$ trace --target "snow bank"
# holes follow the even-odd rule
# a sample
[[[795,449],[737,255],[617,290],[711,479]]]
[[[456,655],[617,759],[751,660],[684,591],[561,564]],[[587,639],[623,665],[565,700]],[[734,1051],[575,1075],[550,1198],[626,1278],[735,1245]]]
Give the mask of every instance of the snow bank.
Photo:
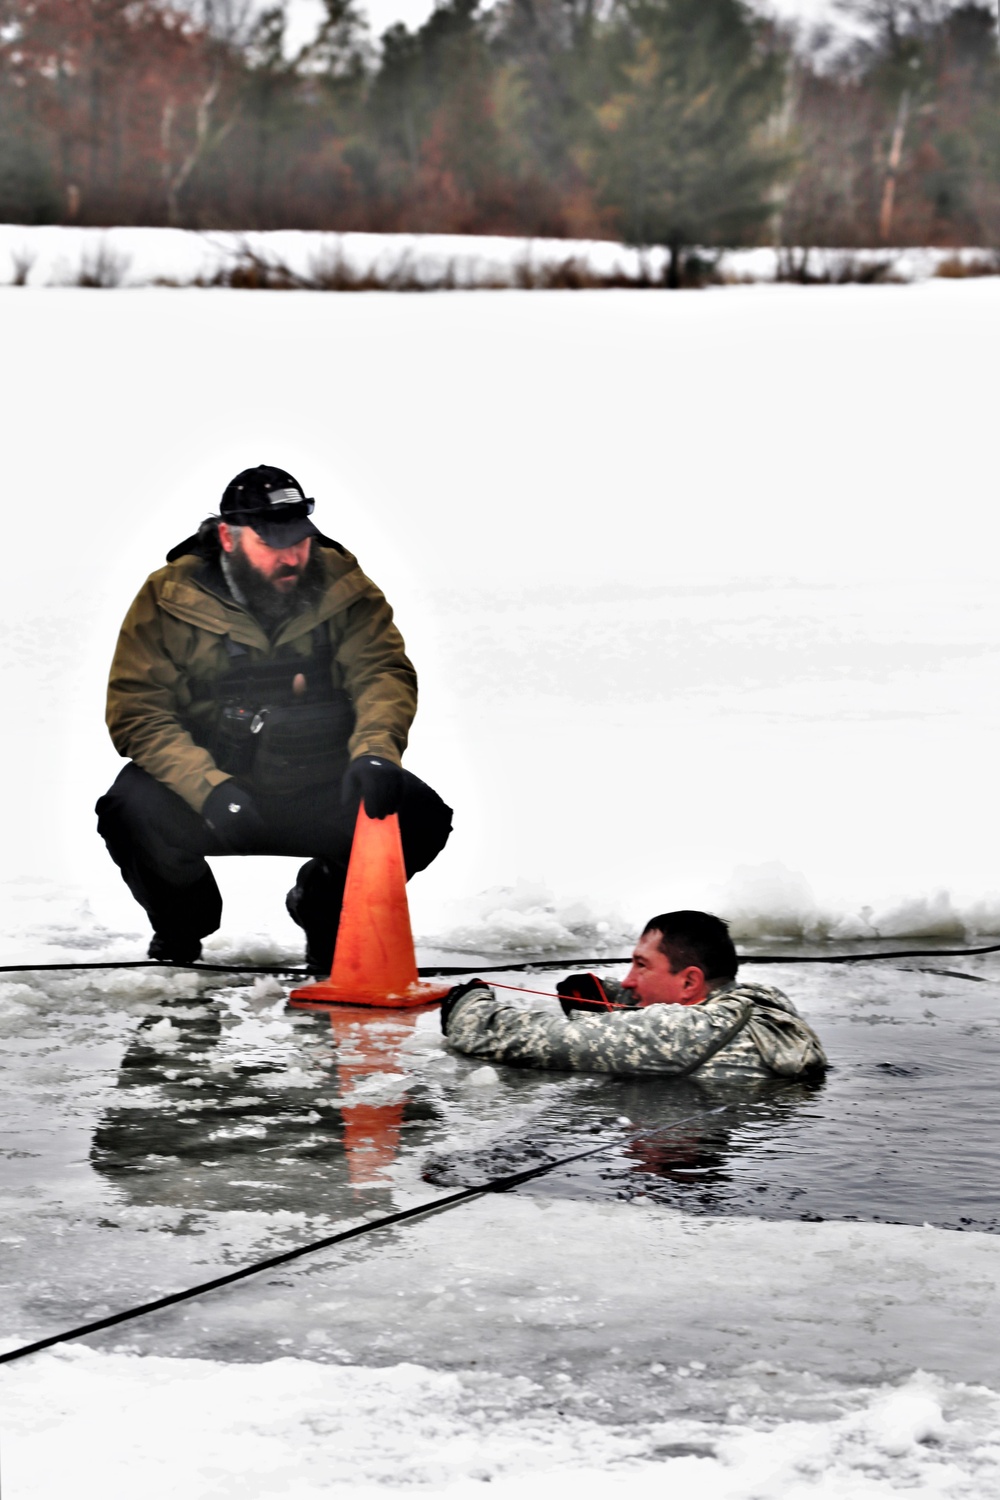
[[[832,896],[819,899],[805,874],[775,860],[735,868],[728,882],[705,887],[701,900],[728,921],[735,940],[752,952],[772,944],[797,943],[808,951],[829,944],[867,944],[873,948],[902,941],[952,946],[1000,939],[1000,897],[957,900],[945,889],[922,895],[897,894],[870,905]],[[519,878],[513,886],[494,888],[450,902],[439,912],[444,924],[437,931],[417,933],[418,961],[426,965],[455,963],[456,955],[495,960],[535,957],[591,958],[598,962],[627,956],[651,910],[636,906],[629,916],[587,900],[559,894],[544,883]],[[23,922],[24,902],[10,903],[0,953],[6,961],[25,963],[111,963],[144,957],[148,935],[138,930],[116,933],[95,917],[87,899],[51,885],[48,895],[38,898],[39,915]],[[300,941],[230,929],[206,940],[203,957],[206,963],[297,967],[304,961]],[[109,996],[144,989],[146,994],[183,992],[193,981],[165,970],[145,974],[94,971],[83,983],[88,992]],[[34,1003],[64,1005],[66,992],[81,993],[79,979],[53,978],[46,991],[32,995]],[[48,922],[41,913],[65,911]],[[2,991],[13,997],[18,980]]]
[[[795,942],[809,949],[827,944],[868,943],[878,952],[878,944],[905,939],[943,945],[968,943],[1000,936],[1000,897],[956,905],[946,889],[923,896],[896,895],[873,905],[854,906],[836,898],[819,900],[804,874],[774,860],[758,865],[737,865],[729,881],[706,894],[709,905],[729,922],[734,938],[753,950],[771,942]],[[636,911],[631,922],[615,909],[602,912],[587,901],[563,898],[541,883],[520,880],[514,887],[495,888],[452,905],[450,924],[421,940],[433,952],[501,956],[592,956],[596,961],[629,954],[643,922],[655,913]]]
[[[526,953],[554,954],[587,952],[600,955],[624,952],[629,939],[629,926],[618,913],[601,914],[585,899],[561,901],[543,884],[521,879],[512,887],[494,888],[455,904],[450,916],[458,919],[438,934],[424,939],[429,946],[462,952],[512,955]]]
[[[694,1415],[624,1426],[600,1421],[600,1416],[556,1411],[530,1379],[440,1372],[417,1365],[338,1368],[293,1358],[247,1366],[77,1350],[37,1358],[0,1378],[4,1419],[4,1480],[19,1500],[74,1494],[97,1500],[130,1500],[138,1488],[150,1500],[170,1500],[178,1493],[227,1497],[342,1495],[369,1497],[389,1490],[442,1494],[452,1500],[484,1495],[543,1500],[554,1492],[654,1500],[671,1493],[720,1500],[868,1500],[900,1494],[982,1497],[1000,1482],[1000,1447],[994,1437],[1000,1401],[990,1390],[917,1374],[898,1384],[809,1392],[815,1414],[754,1429],[747,1406],[757,1383],[780,1374],[775,1367],[749,1369],[728,1386],[729,1406],[712,1421]]]
[[[638,276],[644,269],[655,278],[662,274],[666,253],[658,247],[643,253],[614,241],[512,238],[489,236],[345,233],[333,234],[311,231],[200,232],[167,228],[116,227],[108,229],[0,224],[0,284],[17,280],[31,287],[79,285],[81,278],[109,286],[137,287],[161,283],[210,283],[249,255],[308,280],[341,263],[355,274],[390,278],[401,273],[418,283],[434,284],[447,276],[457,286],[515,285],[519,269],[538,270],[572,261],[598,275]],[[848,276],[852,266],[890,266],[892,279],[911,283],[933,277],[942,263],[989,264],[991,251],[971,247],[964,249],[811,250],[808,261],[809,273],[818,279]],[[775,281],[783,261],[802,262],[803,251],[782,252],[763,247],[725,252],[718,266],[722,277],[735,281]]]
[[[885,945],[902,941],[947,946],[1000,939],[1000,897],[955,900],[947,889],[923,895],[896,893],[870,905],[834,895],[818,897],[804,873],[774,860],[735,867],[728,881],[704,886],[700,900],[727,920],[736,941],[751,951],[792,942],[807,950],[840,944]],[[532,957],[607,960],[628,956],[643,924],[655,912],[636,905],[628,915],[590,900],[555,891],[546,883],[520,878],[511,886],[496,887],[445,903],[437,914],[441,925],[434,931],[417,931],[418,962],[453,964],[458,956],[497,961]],[[115,932],[95,916],[88,899],[49,884],[28,921],[25,901],[10,900],[0,955],[11,962],[114,962],[143,958],[148,937],[141,930]],[[231,928],[206,940],[203,957],[207,963],[297,967],[303,963],[301,941]],[[91,991],[109,995],[148,986],[147,994],[179,992],[190,981],[154,971],[147,976],[97,971],[85,981]],[[61,1006],[66,989],[79,990],[79,982],[55,978],[48,990]],[[35,998],[44,1007],[48,996],[43,992]]]
[[[719,891],[713,907],[729,920],[734,938],[750,943],[788,939],[812,945],[833,942],[868,942],[877,945],[881,940],[906,940],[955,945],[1000,935],[1000,898],[971,900],[963,906],[956,905],[947,889],[920,896],[896,895],[875,906],[863,905],[853,910],[850,905],[818,900],[804,874],[774,860],[755,866],[737,866],[729,882]]]

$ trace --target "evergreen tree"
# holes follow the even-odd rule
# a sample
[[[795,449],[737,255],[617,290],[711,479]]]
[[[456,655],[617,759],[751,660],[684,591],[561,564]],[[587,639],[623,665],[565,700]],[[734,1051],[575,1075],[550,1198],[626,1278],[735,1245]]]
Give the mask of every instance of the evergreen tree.
[[[371,90],[371,117],[382,152],[381,179],[406,216],[400,227],[419,230],[476,231],[487,205],[503,197],[503,172],[493,98],[494,69],[477,0],[444,0],[414,34],[398,23],[382,37],[382,63]]]
[[[599,198],[613,209],[622,235],[638,246],[663,245],[669,248],[668,285],[681,285],[685,251],[694,246],[741,243],[758,234],[774,207],[773,189],[789,162],[786,150],[768,136],[784,94],[785,59],[781,50],[767,43],[768,33],[741,0],[622,0],[604,41],[616,75],[615,87],[596,111],[596,126],[589,152],[590,168]]]
[[[55,185],[50,151],[44,137],[19,104],[17,98],[5,98],[3,86],[0,80],[0,221],[29,224],[50,222],[58,218],[61,206]]]
[[[601,27],[595,0],[501,0],[491,13],[491,47],[498,66],[494,90],[497,122],[507,171],[521,182],[521,203],[531,200],[540,223],[537,232],[588,236],[600,233],[603,227],[580,161],[579,145],[586,133],[593,100],[602,94],[605,55],[598,43]]]
[[[933,80],[928,107],[918,121],[918,146],[913,165],[914,187],[931,209],[930,236],[937,240],[1000,245],[1000,56],[997,49],[996,16],[985,4],[963,4],[943,18],[924,40],[927,68]]]

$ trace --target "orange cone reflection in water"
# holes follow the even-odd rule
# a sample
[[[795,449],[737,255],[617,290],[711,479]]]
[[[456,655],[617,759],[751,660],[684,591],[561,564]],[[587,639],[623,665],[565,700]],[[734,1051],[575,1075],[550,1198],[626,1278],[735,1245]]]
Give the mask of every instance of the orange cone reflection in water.
[[[405,869],[397,814],[378,820],[369,818],[362,803],[359,808],[330,980],[292,990],[289,1003],[300,1008],[338,1004],[394,1009],[424,1006],[444,997],[449,986],[419,983],[405,888]]]
[[[417,1014],[390,1010],[359,1015],[357,1011],[330,1007],[328,1012],[337,1050],[338,1093],[348,1100],[340,1106],[344,1127],[344,1146],[351,1183],[357,1189],[371,1184],[392,1164],[398,1148],[405,1100],[405,1075],[399,1061],[399,1049],[416,1027]],[[366,1083],[371,1088],[373,1097],[364,1099]]]

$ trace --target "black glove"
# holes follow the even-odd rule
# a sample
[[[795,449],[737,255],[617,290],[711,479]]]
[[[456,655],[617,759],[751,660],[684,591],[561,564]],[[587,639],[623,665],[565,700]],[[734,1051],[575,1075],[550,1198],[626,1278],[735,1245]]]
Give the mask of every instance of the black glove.
[[[454,986],[442,1000],[440,1013],[441,1027],[442,1031],[447,1034],[448,1021],[456,1003],[474,990],[479,989],[491,994],[492,992],[482,979],[476,978]]]
[[[203,819],[225,848],[231,852],[241,852],[261,840],[266,832],[265,824],[249,792],[234,780],[229,779],[213,788],[203,806],[202,813]]]
[[[366,815],[379,820],[398,811],[403,796],[404,778],[402,768],[391,761],[380,757],[365,755],[352,761],[344,777],[342,795],[344,804],[357,806],[363,796]]]
[[[574,1011],[601,1012],[619,1008],[608,997],[599,976],[589,972],[570,976],[556,985],[556,990],[561,998],[560,1002],[567,1017],[571,1017]]]

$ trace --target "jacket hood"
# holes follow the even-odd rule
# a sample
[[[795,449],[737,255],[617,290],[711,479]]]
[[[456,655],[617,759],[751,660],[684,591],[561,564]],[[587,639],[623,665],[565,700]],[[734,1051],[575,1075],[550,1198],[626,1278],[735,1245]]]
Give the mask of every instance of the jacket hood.
[[[751,983],[743,984],[736,982],[728,992],[751,1002],[753,1008],[745,1025],[764,1063],[779,1076],[797,1077],[805,1073],[821,1071],[827,1067],[827,1058],[817,1035],[799,1015],[792,1001],[780,990]]]
[[[746,982],[736,979],[713,991],[713,994],[725,993],[749,1000],[752,1004],[762,1006],[769,1010],[783,1012],[794,1017],[799,1016],[793,1001],[779,989],[750,982]]]

